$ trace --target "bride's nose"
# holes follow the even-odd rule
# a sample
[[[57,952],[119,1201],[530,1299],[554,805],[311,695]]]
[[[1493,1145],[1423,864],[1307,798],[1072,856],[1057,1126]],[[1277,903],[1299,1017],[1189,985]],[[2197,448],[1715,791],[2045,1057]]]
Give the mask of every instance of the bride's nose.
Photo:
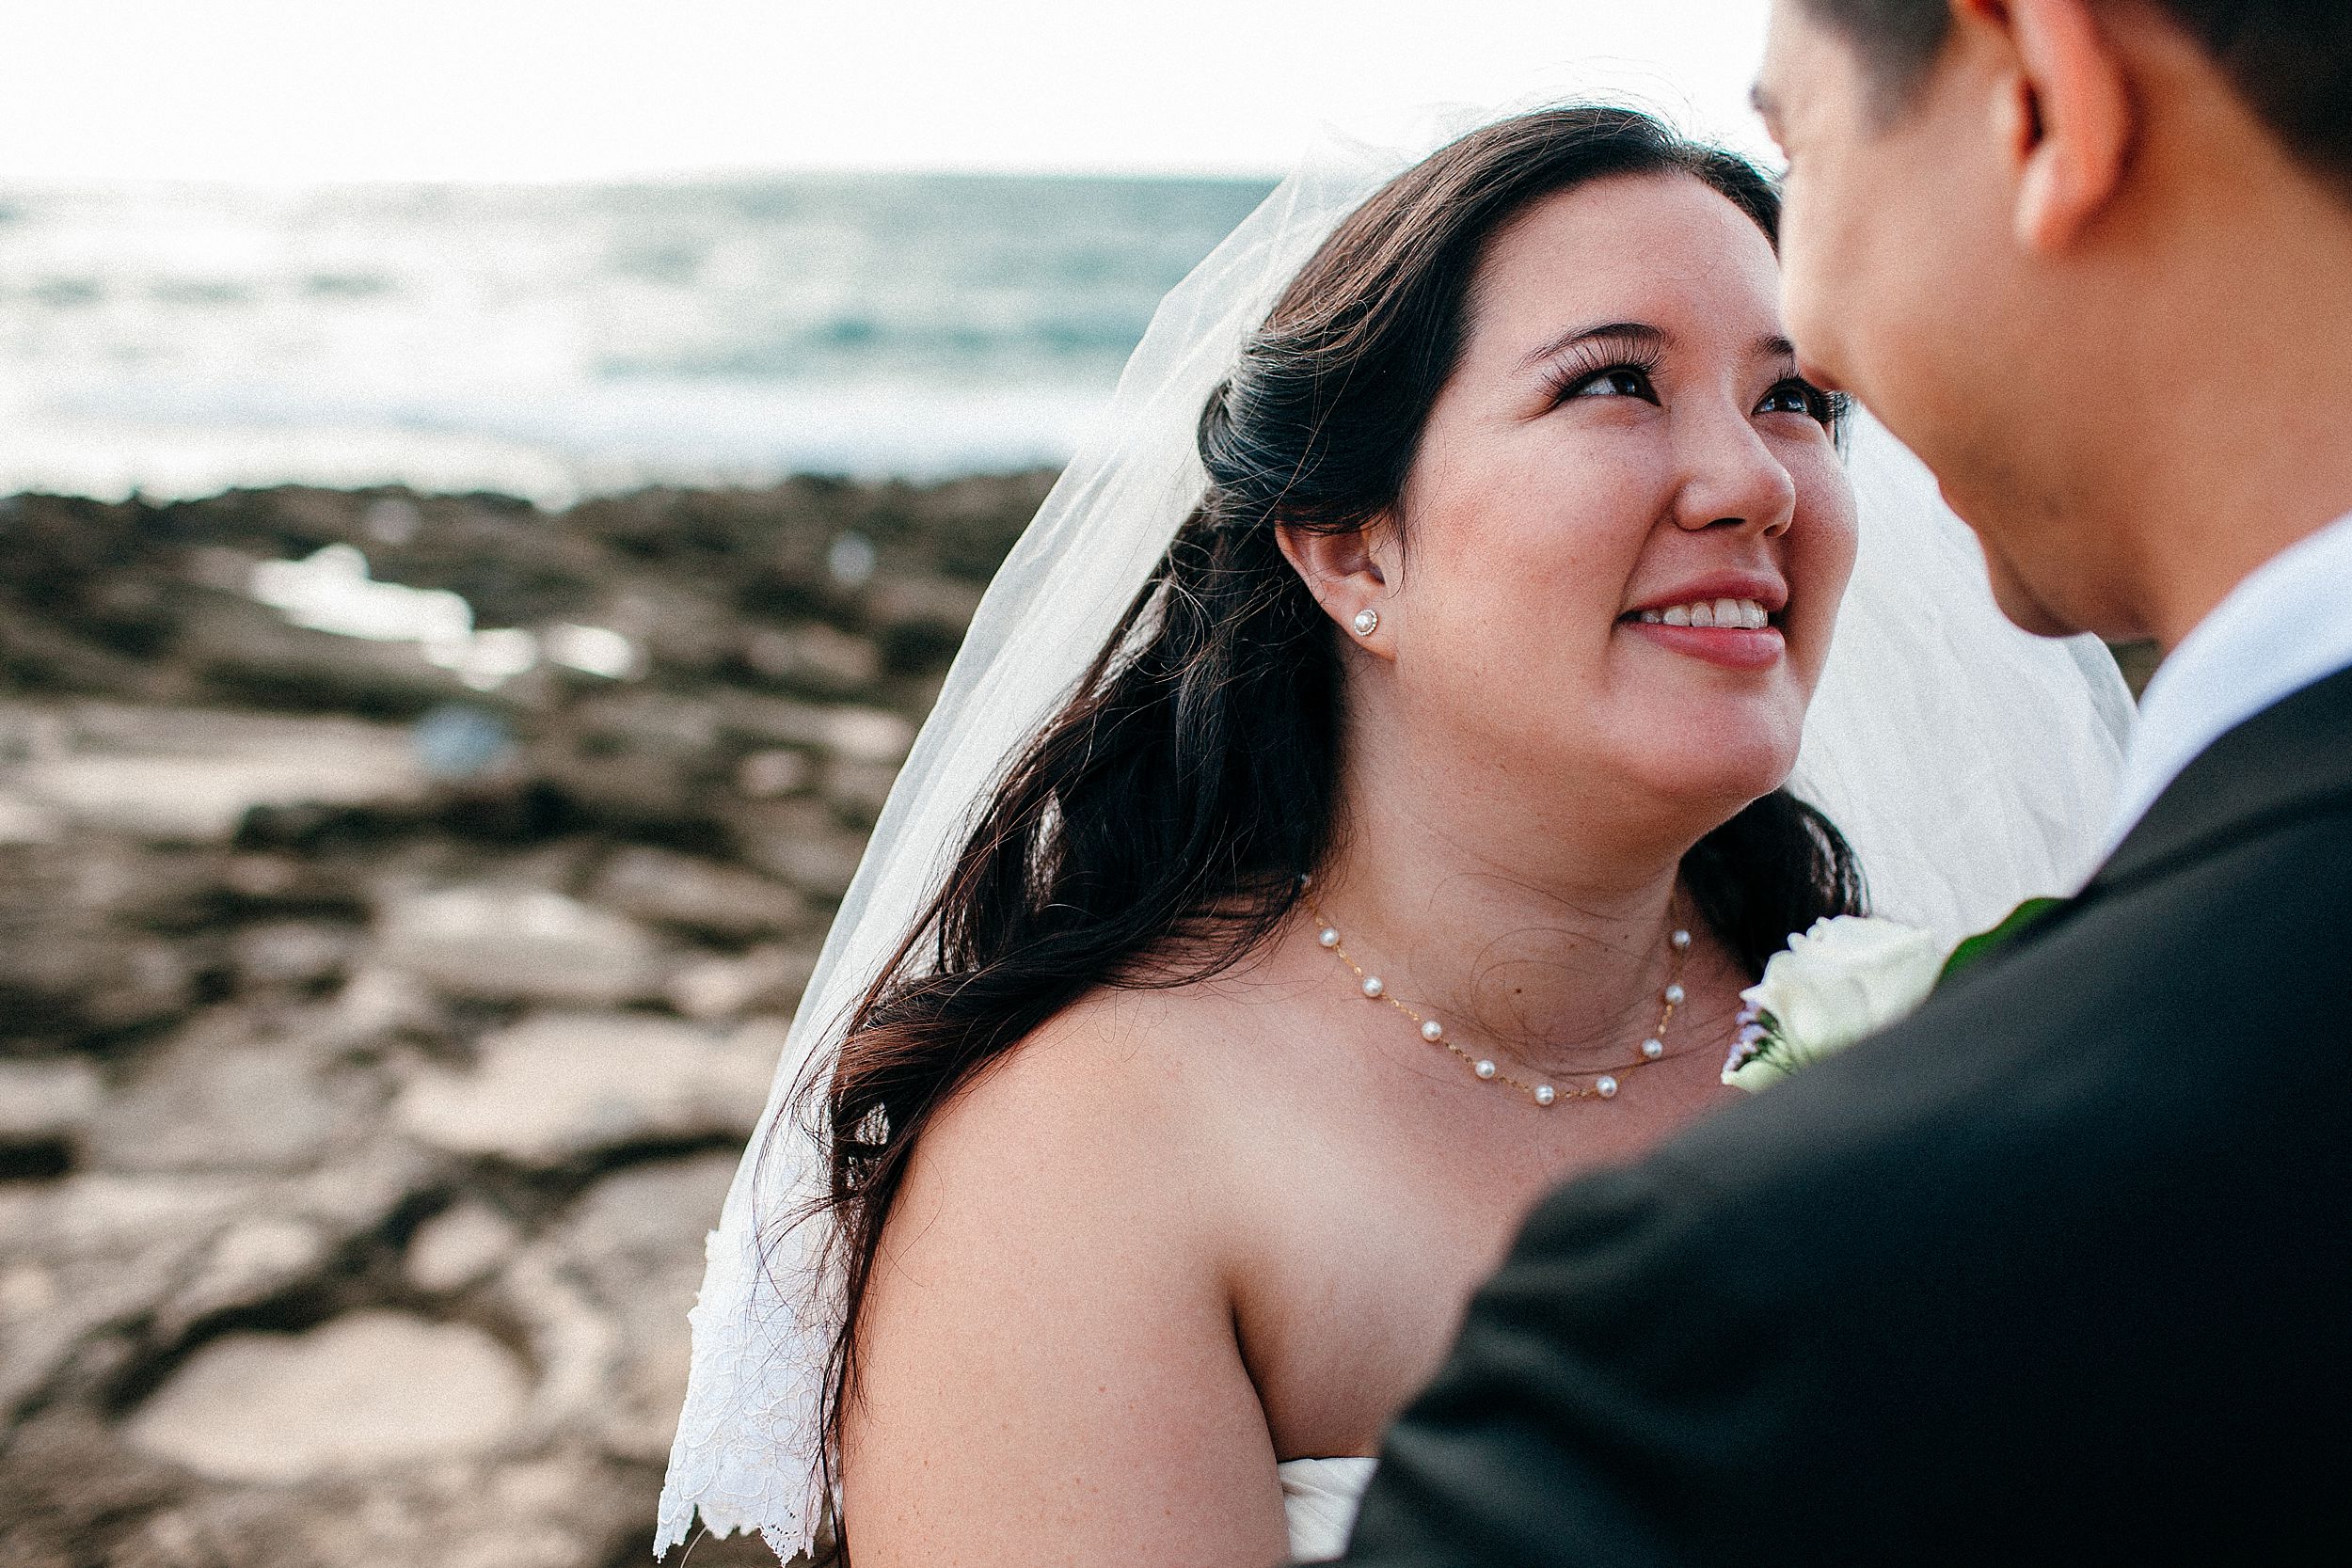
[[[1720,526],[1751,528],[1768,536],[1785,532],[1793,523],[1797,499],[1794,479],[1747,417],[1728,409],[1693,418],[1677,409],[1677,453],[1681,478],[1673,514],[1678,527],[1692,531]]]

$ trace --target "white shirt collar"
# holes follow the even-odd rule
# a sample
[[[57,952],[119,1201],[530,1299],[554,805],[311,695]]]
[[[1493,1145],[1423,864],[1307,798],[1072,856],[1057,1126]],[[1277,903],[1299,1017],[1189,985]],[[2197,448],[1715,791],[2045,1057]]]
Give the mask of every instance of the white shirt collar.
[[[2182,771],[2219,736],[2306,686],[2352,665],[2352,515],[2347,515],[2282,551],[2249,575],[2185,638],[2150,681],[2140,705],[2139,722],[2123,762],[2121,800],[2106,841],[2110,854]]]

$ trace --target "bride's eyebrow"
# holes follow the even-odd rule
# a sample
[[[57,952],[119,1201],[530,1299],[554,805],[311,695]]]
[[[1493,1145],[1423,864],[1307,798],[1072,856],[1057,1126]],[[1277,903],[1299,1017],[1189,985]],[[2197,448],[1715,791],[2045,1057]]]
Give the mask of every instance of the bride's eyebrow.
[[[1533,369],[1585,343],[1603,341],[1647,352],[1662,352],[1674,346],[1674,335],[1661,327],[1640,322],[1618,322],[1572,329],[1529,352],[1519,363],[1521,372]]]

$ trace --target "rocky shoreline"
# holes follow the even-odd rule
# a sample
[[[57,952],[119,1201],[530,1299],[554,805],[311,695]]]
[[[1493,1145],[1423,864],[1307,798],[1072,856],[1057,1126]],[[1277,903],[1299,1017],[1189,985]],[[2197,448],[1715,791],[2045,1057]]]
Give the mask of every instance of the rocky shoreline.
[[[13,1568],[260,1568],[342,1564],[587,1568],[644,1561],[677,1399],[702,1248],[830,912],[989,576],[1052,480],[1037,473],[920,487],[798,480],[765,492],[644,492],[548,515],[506,499],[282,489],[158,506],[25,496],[0,502],[0,1558]],[[697,1564],[772,1562],[756,1543],[701,1541]]]

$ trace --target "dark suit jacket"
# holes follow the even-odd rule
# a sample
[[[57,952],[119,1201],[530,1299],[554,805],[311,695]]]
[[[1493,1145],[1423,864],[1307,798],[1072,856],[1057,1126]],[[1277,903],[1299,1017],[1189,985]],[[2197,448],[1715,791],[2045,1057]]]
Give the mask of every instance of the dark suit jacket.
[[[2177,780],[2078,898],[1936,996],[1911,1021],[1677,1137],[1640,1164],[1578,1180],[1547,1198],[1471,1310],[1448,1366],[1392,1430],[1346,1560],[1371,1568],[1528,1564],[2180,1562],[2352,1561],[2352,715],[2350,671],[2307,688],[2222,737]]]

